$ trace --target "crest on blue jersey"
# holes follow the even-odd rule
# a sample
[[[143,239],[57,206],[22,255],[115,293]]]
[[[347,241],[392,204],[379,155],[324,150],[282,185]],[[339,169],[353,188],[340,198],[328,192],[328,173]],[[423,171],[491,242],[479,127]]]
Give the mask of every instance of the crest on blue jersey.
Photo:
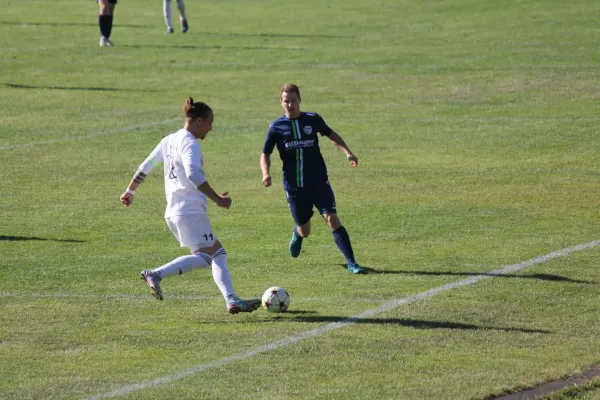
[[[304,126],[303,128],[303,132],[308,135],[310,135],[312,132],[312,127],[310,126]]]

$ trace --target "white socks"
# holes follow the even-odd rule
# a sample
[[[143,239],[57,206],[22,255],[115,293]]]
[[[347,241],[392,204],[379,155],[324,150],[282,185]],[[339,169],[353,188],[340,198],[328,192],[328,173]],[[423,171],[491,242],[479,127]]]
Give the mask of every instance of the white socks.
[[[228,270],[226,261],[227,257],[225,250],[221,247],[212,257],[204,253],[198,253],[180,257],[152,271],[158,274],[161,279],[168,277],[190,272],[196,269],[205,268],[212,265],[212,270],[213,278],[215,282],[226,301],[230,301],[236,298],[229,270]]]
[[[211,263],[211,257],[203,253],[192,254],[194,255],[182,256],[152,271],[158,273],[161,279],[172,276],[190,272],[196,269],[208,267]]]
[[[236,298],[233,288],[233,286],[229,271],[227,267],[226,260],[227,256],[225,250],[222,248],[214,254],[212,261],[212,268],[213,278],[218,287],[226,301],[230,301]]]

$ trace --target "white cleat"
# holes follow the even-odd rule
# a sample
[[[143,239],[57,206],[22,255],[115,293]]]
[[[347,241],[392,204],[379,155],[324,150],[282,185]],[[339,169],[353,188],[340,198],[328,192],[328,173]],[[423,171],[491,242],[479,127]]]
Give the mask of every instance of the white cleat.
[[[113,43],[106,37],[105,36],[101,36],[99,43],[99,46],[102,47],[109,47],[113,46]]]
[[[160,287],[160,281],[161,279],[158,274],[153,272],[149,270],[143,270],[141,273],[141,279],[143,279],[150,289],[152,296],[159,300],[163,300],[163,295],[162,291]]]

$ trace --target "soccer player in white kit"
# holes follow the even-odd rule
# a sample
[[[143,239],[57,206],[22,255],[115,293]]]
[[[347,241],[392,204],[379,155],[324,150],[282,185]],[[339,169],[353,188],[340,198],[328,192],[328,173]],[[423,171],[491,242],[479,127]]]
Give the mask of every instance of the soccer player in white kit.
[[[167,26],[167,30],[166,34],[172,34],[174,31],[173,26],[171,20],[171,0],[163,0],[163,14],[165,22]],[[189,28],[185,14],[185,0],[176,0],[177,7],[179,11],[180,15],[179,21],[181,25],[181,29],[183,33],[187,32]]]
[[[156,269],[142,271],[141,276],[149,287],[153,296],[160,300],[164,300],[160,282],[164,278],[211,266],[214,280],[227,303],[227,309],[230,313],[251,312],[257,309],[261,303],[261,299],[242,300],[235,294],[226,261],[226,253],[213,231],[207,213],[207,197],[220,207],[229,209],[232,201],[227,193],[217,194],[207,181],[204,175],[203,157],[200,145],[197,139],[203,140],[211,129],[214,117],[211,108],[203,102],[195,102],[190,96],[184,109],[186,117],[184,128],[165,137],[138,168],[126,190],[120,197],[120,201],[128,208],[134,201],[135,191],[156,165],[163,164],[165,188],[167,204],[165,214],[166,221],[171,231],[183,247],[189,247],[192,254],[180,257]]]

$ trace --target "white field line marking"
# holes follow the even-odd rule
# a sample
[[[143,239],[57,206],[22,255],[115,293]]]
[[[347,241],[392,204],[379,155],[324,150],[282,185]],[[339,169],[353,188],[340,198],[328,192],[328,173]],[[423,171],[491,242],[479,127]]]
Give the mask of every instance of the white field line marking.
[[[0,146],[0,150],[5,150],[22,148],[64,142],[91,138],[117,133],[125,132],[147,127],[169,123],[174,121],[181,120],[181,118],[172,118],[167,120],[136,125],[129,126],[112,130],[105,131],[92,133],[87,135],[75,136],[51,140],[37,142],[18,144],[12,145]]]
[[[566,256],[574,252],[600,246],[600,241],[592,241],[552,252],[545,255],[536,257],[518,264],[508,265],[487,274],[478,275],[456,282],[436,287],[421,293],[403,298],[391,300],[375,308],[338,322],[328,324],[312,330],[306,331],[294,336],[287,337],[247,351],[199,365],[181,372],[122,387],[116,390],[89,397],[84,400],[95,400],[105,398],[122,396],[133,392],[164,384],[190,376],[206,370],[236,361],[246,359],[261,353],[281,348],[309,338],[319,336],[327,332],[338,329],[383,312],[389,311],[398,307],[431,297],[449,290],[473,284],[482,280],[514,272],[527,267],[543,263],[555,258]]]
[[[153,299],[149,294],[145,295],[125,294],[95,294],[59,293],[28,293],[6,292],[0,292],[0,298],[5,297],[36,298],[77,298],[100,299],[113,299],[137,300],[148,301],[148,299]],[[221,299],[224,297],[218,296],[181,295],[171,295],[167,293],[164,299],[187,300],[214,300]],[[326,298],[310,297],[302,298],[294,297],[294,301],[332,301],[332,298]],[[363,302],[381,302],[383,299],[369,298],[353,298],[352,301]]]

